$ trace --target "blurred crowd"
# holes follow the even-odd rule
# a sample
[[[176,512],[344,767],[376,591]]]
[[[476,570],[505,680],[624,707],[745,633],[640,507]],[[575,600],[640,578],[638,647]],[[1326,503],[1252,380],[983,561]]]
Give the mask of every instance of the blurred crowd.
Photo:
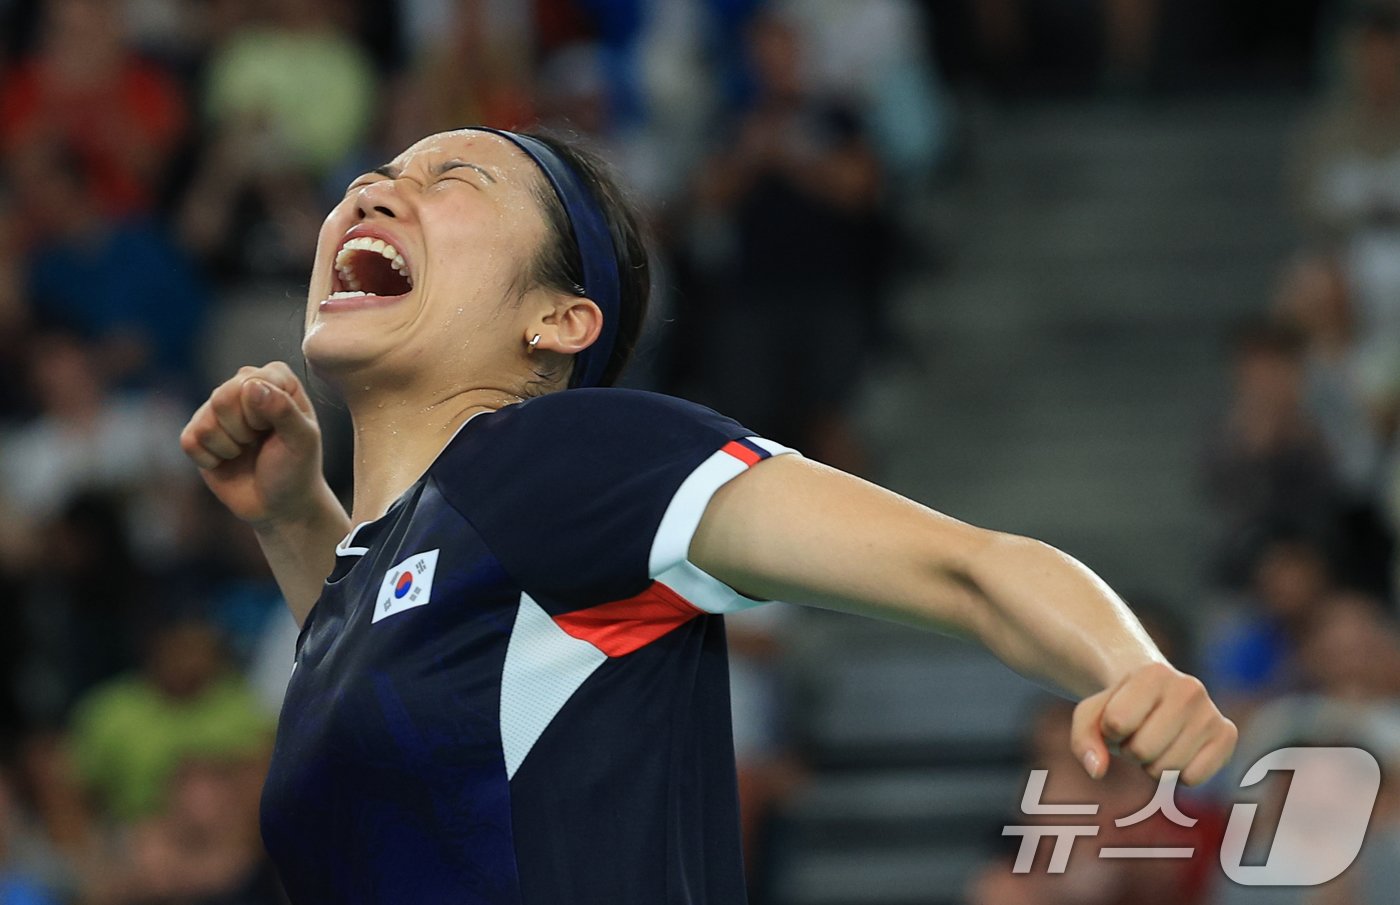
[[[1189,828],[1162,818],[1123,829],[1113,819],[1133,813],[1152,797],[1154,784],[1137,768],[1116,762],[1104,784],[1088,783],[1062,743],[1070,725],[1067,705],[1049,705],[1032,740],[1030,766],[1050,769],[1047,801],[1099,802],[1101,834],[1074,854],[1065,874],[1011,875],[1012,851],[981,873],[968,891],[973,905],[1138,905],[1157,902],[1211,905],[1383,905],[1394,900],[1400,877],[1400,791],[1391,775],[1400,770],[1400,656],[1395,541],[1400,523],[1400,3],[1354,3],[1340,12],[1335,32],[1324,42],[1321,85],[1299,124],[1287,184],[1280,189],[1296,219],[1300,247],[1280,272],[1272,298],[1224,338],[1228,380],[1220,395],[1224,402],[1201,452],[1201,490],[1212,514],[1207,605],[1185,632],[1148,620],[1149,628],[1179,665],[1197,670],[1223,708],[1242,728],[1241,744],[1233,769],[1203,790],[1178,789],[1177,800],[1196,823]],[[1243,886],[1224,880],[1215,863],[1232,803],[1261,802],[1249,852],[1261,863],[1280,824],[1284,797],[1338,800],[1349,777],[1295,777],[1291,788],[1281,779],[1253,796],[1240,785],[1244,771],[1268,751],[1294,746],[1359,746],[1377,757],[1385,777],[1361,856],[1340,878],[1317,889]],[[1193,844],[1198,854],[1189,860],[1096,861],[1098,849],[1127,842],[1163,846]],[[1334,815],[1321,810],[1319,846]]]
[[[647,340],[630,382],[693,396],[835,464],[861,471],[866,456],[849,418],[851,395],[883,331],[880,298],[905,193],[919,193],[937,169],[949,128],[918,7],[902,0],[850,4],[820,0],[536,0],[0,0],[0,673],[0,905],[271,905],[282,899],[258,843],[259,784],[297,635],[249,533],[218,509],[180,453],[176,435],[201,395],[240,365],[296,355],[308,272],[321,219],[351,180],[426,134],[467,124],[554,129],[589,143],[613,163],[649,223],[660,262]],[[323,405],[333,482],[344,492],[348,479],[343,412]],[[792,342],[792,322],[811,324],[810,342]]]
[[[991,90],[1015,93],[1035,60],[1039,3],[817,0],[0,0],[0,905],[274,905],[282,900],[257,838],[258,791],[296,635],[251,535],[219,510],[179,451],[176,436],[201,394],[240,365],[295,354],[318,223],[353,178],[429,132],[467,124],[552,128],[583,137],[615,165],[650,225],[658,257],[651,324],[628,382],[700,400],[818,459],[863,474],[874,467],[851,416],[863,376],[879,354],[896,351],[885,298],[919,243],[917,206],[962,154],[959,130],[930,9],[966,26]],[[1220,595],[1211,618],[1169,644],[1184,665],[1197,667],[1245,730],[1246,746],[1355,739],[1400,768],[1400,635],[1394,622],[1400,395],[1400,6],[1368,7],[1346,15],[1316,109],[1301,129],[1291,190],[1304,242],[1281,276],[1275,300],[1231,335],[1229,404],[1202,454],[1203,487],[1219,529],[1209,579]],[[799,779],[771,719],[778,612],[733,620],[736,719],[748,840],[762,838],[761,819]],[[1079,885],[1010,881],[995,867],[968,892],[976,903],[1290,902],[1217,889],[1197,863],[1077,873]],[[1103,0],[1105,52],[1093,82],[1114,97],[1151,85],[1162,2]],[[1051,706],[1036,725],[1032,759],[1068,782],[1065,709]],[[1108,784],[1063,790],[1131,812],[1151,794],[1151,783],[1120,764]],[[346,490],[344,414],[323,405],[333,485]],[[1187,806],[1202,819],[1193,839],[1218,842],[1224,790],[1205,790]],[[1400,864],[1400,802],[1377,814],[1377,848]],[[1338,905],[1376,904],[1357,879]],[[1375,856],[1365,882],[1384,881],[1387,858]]]

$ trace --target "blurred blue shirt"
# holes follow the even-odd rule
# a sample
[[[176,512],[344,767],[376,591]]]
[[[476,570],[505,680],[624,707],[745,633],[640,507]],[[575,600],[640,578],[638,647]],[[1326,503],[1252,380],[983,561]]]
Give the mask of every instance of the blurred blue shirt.
[[[0,905],[59,905],[58,901],[38,886],[18,877],[7,877],[0,874]]]
[[[189,258],[152,222],[141,218],[116,222],[83,237],[48,241],[36,248],[30,258],[27,286],[40,319],[78,331],[95,340],[123,334],[135,334],[148,344],[155,371],[184,373],[190,364],[195,340],[206,308],[207,294]]]

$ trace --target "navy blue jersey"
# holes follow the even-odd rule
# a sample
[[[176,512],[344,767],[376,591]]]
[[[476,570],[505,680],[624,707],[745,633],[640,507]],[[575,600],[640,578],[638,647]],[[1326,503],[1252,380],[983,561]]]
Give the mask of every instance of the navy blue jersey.
[[[618,389],[574,389],[473,417],[426,472],[379,520],[358,526],[337,548],[337,564],[302,631],[261,807],[264,839],[295,905],[662,905],[736,905],[744,900],[722,613],[755,604],[687,561],[689,543],[713,492],[745,469],[783,449],[707,409],[661,395]]]

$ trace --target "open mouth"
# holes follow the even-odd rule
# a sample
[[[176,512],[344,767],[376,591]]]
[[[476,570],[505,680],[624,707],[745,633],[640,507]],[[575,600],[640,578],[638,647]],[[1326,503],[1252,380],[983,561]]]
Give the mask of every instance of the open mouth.
[[[335,261],[332,292],[328,299],[341,299],[371,296],[390,298],[406,295],[413,287],[413,279],[404,256],[391,244],[381,239],[365,236],[357,236],[346,241],[338,251]]]

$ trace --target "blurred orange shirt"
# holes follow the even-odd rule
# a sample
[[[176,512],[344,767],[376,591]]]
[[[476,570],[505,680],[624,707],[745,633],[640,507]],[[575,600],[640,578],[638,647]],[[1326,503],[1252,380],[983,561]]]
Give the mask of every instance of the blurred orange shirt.
[[[148,210],[154,203],[162,167],[174,149],[188,120],[184,100],[176,83],[160,69],[132,58],[124,62],[114,77],[96,84],[64,85],[47,75],[42,59],[20,62],[7,73],[0,88],[0,144],[7,155],[27,146],[66,144],[79,158],[103,211],[112,217]]]

